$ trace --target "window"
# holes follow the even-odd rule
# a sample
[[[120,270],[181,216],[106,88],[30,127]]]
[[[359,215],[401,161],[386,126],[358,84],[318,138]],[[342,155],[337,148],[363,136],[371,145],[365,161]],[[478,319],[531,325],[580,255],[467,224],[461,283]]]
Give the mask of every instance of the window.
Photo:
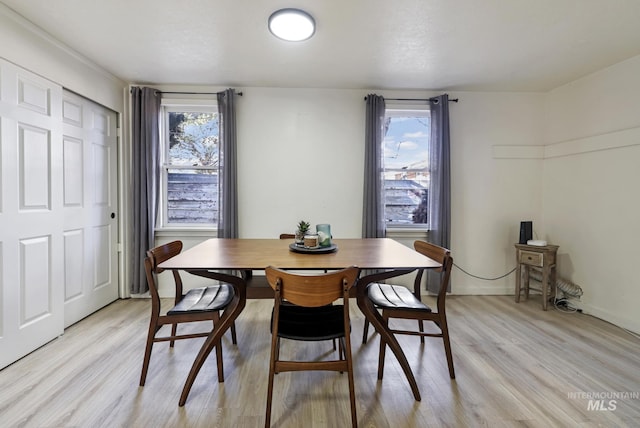
[[[384,182],[385,224],[387,228],[402,227],[412,227],[426,228],[428,223],[427,212],[429,180],[429,167],[428,162],[430,127],[430,113],[428,109],[387,108],[385,118],[385,137],[383,141],[384,161]]]
[[[197,101],[178,103],[174,100],[163,100],[162,111],[162,135],[161,139],[163,147],[161,161],[162,182],[161,187],[161,224],[165,227],[195,227],[217,227],[218,217],[219,119],[216,104],[209,100],[207,104],[196,104]]]

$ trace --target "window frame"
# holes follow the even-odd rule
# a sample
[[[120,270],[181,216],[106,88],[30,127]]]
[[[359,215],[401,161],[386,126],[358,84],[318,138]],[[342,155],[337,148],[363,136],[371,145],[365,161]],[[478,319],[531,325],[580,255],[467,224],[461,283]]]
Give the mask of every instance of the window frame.
[[[204,166],[174,165],[168,163],[169,159],[169,127],[168,114],[172,112],[197,112],[218,113],[219,119],[219,113],[218,104],[216,99],[188,99],[164,98],[161,101],[160,126],[160,138],[159,165],[160,171],[158,221],[159,226],[155,229],[162,230],[192,230],[217,231],[218,223],[183,223],[169,222],[168,207],[168,171],[177,169],[190,170],[213,170],[219,178],[219,165],[210,167]],[[218,206],[220,206],[220,196],[218,191]]]
[[[385,230],[391,233],[401,233],[405,231],[409,233],[427,233],[430,229],[429,218],[427,218],[427,223],[411,224],[409,223],[395,224],[387,222],[386,213],[386,187],[384,183],[387,171],[395,171],[399,168],[387,168],[385,164],[385,158],[384,154],[386,135],[382,142],[383,160],[383,184],[382,188],[383,194],[385,216],[384,221]],[[407,117],[409,114],[418,112],[429,120],[429,132],[427,137],[430,143],[431,110],[429,105],[407,104],[392,104],[388,103],[385,107],[385,122],[388,117]],[[424,172],[429,176],[430,167],[427,156],[427,166],[423,169],[412,169],[403,171]]]

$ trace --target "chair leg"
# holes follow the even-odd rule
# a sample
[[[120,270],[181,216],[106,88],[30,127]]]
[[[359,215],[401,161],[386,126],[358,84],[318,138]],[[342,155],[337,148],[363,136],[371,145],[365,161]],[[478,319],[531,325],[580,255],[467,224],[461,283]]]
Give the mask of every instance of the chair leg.
[[[280,343],[280,339],[278,336],[276,346],[276,351],[275,360],[278,361],[279,361]],[[276,369],[275,374],[278,374],[278,372]]]
[[[341,339],[338,339],[338,346],[339,360],[342,361],[346,359],[346,353],[344,353],[345,346],[344,343],[343,338],[339,338]],[[339,371],[340,374],[343,374],[343,371]],[[345,355],[343,358],[343,354]]]
[[[145,385],[148,368],[153,346],[155,334],[158,332],[158,328],[153,321],[150,324],[147,338],[144,357],[143,361],[143,365],[139,385],[143,386]]]
[[[366,318],[365,320],[363,330],[363,336],[362,343],[365,344],[367,343],[368,334],[369,322]]]
[[[378,379],[381,380],[383,379],[384,365],[386,347],[386,343],[380,334],[380,349],[379,354],[378,375]],[[382,316],[384,324],[388,327],[389,314],[384,310],[382,312]]]
[[[235,321],[231,324],[230,331],[231,331],[232,343],[235,345],[237,345],[237,341],[236,328]],[[218,311],[218,319],[220,315],[220,311]]]
[[[347,365],[348,379],[349,385],[350,405],[351,411],[352,427],[357,428],[357,416],[356,412],[355,389],[354,382],[353,365],[350,338],[347,334],[345,337],[345,342],[344,346],[345,350],[345,357]],[[342,339],[341,344],[342,346]]]
[[[222,338],[215,344],[216,350],[216,355],[218,374],[218,382],[220,383],[224,382],[223,360],[222,349]],[[219,311],[214,317],[213,323],[214,327],[219,323]]]
[[[234,321],[231,326],[230,331],[231,329],[232,343],[235,345],[237,345],[237,341],[236,328],[235,321]]]
[[[268,383],[267,401],[266,405],[265,422],[265,427],[269,428],[271,424],[271,420],[272,398],[273,393],[274,377],[276,373],[276,363],[279,359],[279,354],[280,338],[272,334],[270,363]]]
[[[419,331],[420,333],[424,333],[424,323],[422,319],[418,320],[419,327]],[[424,335],[423,337],[421,334],[420,339],[421,344],[424,344],[425,342]]]
[[[451,379],[455,379],[455,374],[452,355],[451,347],[446,318],[441,319],[440,329],[441,328],[444,345],[447,362]]]
[[[177,323],[173,323],[175,324],[172,324],[171,332],[171,336],[176,336],[177,332]],[[170,348],[173,348],[175,343],[175,340],[171,340],[170,343]]]
[[[268,384],[267,401],[265,417],[265,428],[269,428],[271,425],[271,417],[272,397],[273,391],[274,375],[275,375],[273,366],[271,366],[269,375]]]

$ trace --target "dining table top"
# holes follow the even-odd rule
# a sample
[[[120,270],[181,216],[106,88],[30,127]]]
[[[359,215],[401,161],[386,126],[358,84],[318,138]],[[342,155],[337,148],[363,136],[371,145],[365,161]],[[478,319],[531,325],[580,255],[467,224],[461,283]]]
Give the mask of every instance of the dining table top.
[[[271,266],[286,269],[340,269],[355,265],[361,269],[399,269],[397,270],[424,268],[431,269],[441,267],[439,263],[390,238],[338,239],[331,241],[337,247],[336,251],[324,253],[302,253],[289,249],[294,240],[282,239],[233,239],[211,238],[158,265],[163,269],[200,270],[213,269],[258,270]]]

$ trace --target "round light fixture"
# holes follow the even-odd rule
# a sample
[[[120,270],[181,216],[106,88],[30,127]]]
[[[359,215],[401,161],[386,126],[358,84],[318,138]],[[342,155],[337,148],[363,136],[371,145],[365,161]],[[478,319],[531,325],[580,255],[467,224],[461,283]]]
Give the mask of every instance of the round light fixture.
[[[292,8],[285,8],[275,12],[269,17],[268,26],[271,33],[275,36],[283,40],[290,41],[303,41],[308,39],[315,33],[315,21],[311,15],[304,11]]]

